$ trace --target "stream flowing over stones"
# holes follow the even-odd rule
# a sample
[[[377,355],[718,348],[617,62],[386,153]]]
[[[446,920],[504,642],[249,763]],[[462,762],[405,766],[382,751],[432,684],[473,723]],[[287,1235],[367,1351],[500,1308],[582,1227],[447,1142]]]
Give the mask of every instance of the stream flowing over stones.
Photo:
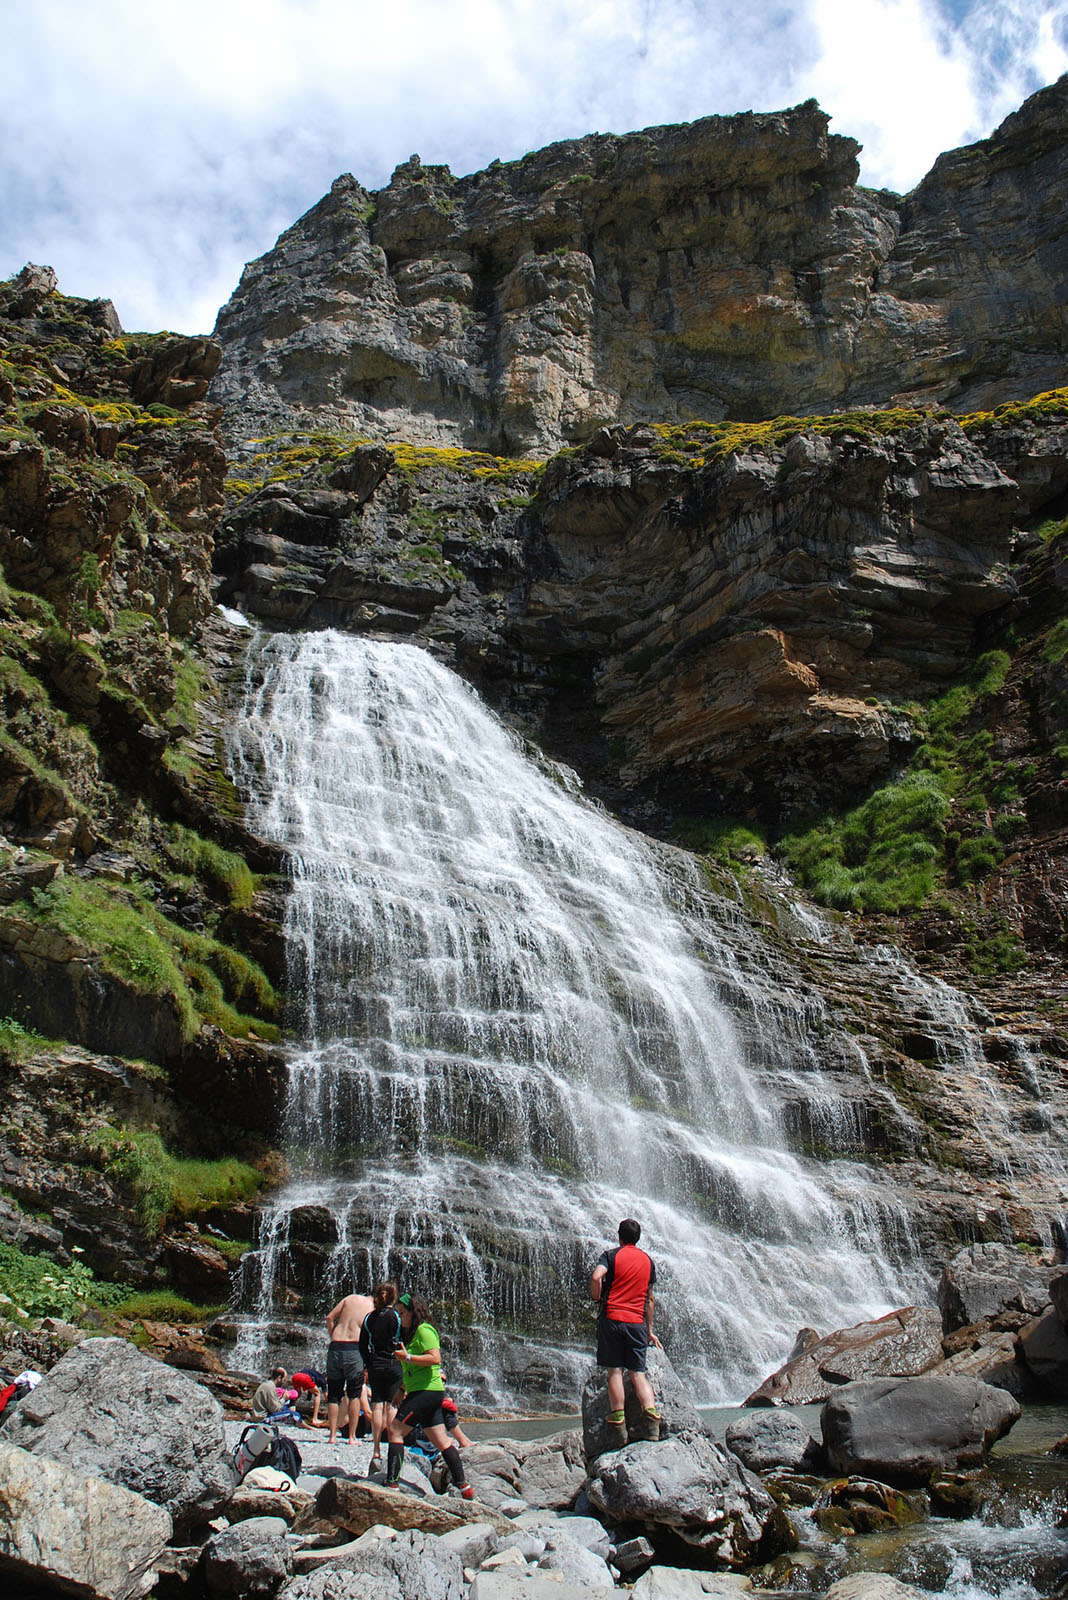
[[[292,878],[287,914],[290,999],[300,1018],[284,1127],[293,1176],[264,1215],[257,1251],[246,1259],[238,1365],[254,1366],[272,1349],[306,1361],[334,1298],[388,1275],[426,1292],[452,1342],[450,1381],[471,1399],[514,1404],[533,1395],[572,1399],[593,1339],[586,1276],[622,1215],[638,1215],[657,1263],[661,1332],[700,1400],[736,1399],[784,1356],[801,1324],[837,1327],[915,1299],[929,1285],[901,1207],[875,1170],[847,1160],[824,1168],[789,1151],[781,1105],[800,1080],[830,1146],[853,1113],[822,1078],[796,999],[783,995],[737,918],[719,920],[691,859],[628,831],[583,800],[570,773],[530,758],[461,680],[421,648],[326,632],[264,637],[252,647],[245,702],[233,732],[233,764],[255,831],[285,848]]]

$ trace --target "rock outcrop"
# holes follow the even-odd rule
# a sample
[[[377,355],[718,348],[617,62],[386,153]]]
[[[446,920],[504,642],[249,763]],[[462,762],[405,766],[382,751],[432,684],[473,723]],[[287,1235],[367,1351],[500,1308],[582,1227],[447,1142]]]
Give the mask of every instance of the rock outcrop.
[[[907,199],[857,186],[856,141],[827,134],[828,118],[813,101],[781,113],[706,118],[693,124],[568,141],[463,178],[411,156],[375,194],[347,175],[250,267],[216,324],[226,354],[210,393],[227,409],[230,438],[239,443],[271,430],[331,426],[371,435],[529,455],[585,440],[603,423],[800,414],[892,399],[975,408],[1029,395],[1062,381],[1068,260],[1058,203],[1066,180],[1066,79],[1036,95],[983,143],[945,155]]]
[[[126,1488],[165,1508],[179,1528],[194,1528],[207,1522],[223,1506],[236,1482],[225,1444],[221,1407],[199,1383],[145,1356],[121,1339],[97,1338],[76,1345],[4,1422],[3,1439],[37,1456],[52,1458]]]

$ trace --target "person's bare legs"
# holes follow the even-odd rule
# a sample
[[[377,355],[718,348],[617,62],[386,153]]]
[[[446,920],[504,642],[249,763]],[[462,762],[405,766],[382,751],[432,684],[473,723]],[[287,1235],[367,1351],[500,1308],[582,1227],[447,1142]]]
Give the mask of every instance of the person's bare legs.
[[[623,1368],[612,1367],[607,1369],[607,1382],[608,1404],[610,1414],[623,1414],[625,1407],[625,1398]]]
[[[332,1445],[336,1444],[337,1440],[339,1409],[339,1402],[328,1401],[327,1411],[329,1432],[328,1443]]]
[[[632,1371],[630,1375],[635,1393],[644,1411],[656,1411],[655,1395],[650,1382],[646,1373],[642,1371]],[[619,1387],[622,1393],[622,1379]]]

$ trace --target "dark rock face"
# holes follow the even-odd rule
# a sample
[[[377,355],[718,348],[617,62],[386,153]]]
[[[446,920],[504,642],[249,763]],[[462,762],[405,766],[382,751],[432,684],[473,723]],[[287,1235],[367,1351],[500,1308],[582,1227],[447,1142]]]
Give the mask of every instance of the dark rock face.
[[[1066,81],[1036,94],[987,141],[944,156],[907,200],[857,187],[856,143],[827,133],[827,118],[813,101],[781,114],[707,118],[689,125],[566,142],[462,179],[412,157],[376,195],[346,175],[245,274],[216,327],[226,352],[211,393],[227,408],[232,437],[323,423],[361,432],[524,455],[582,441],[605,422],[802,414],[896,397],[972,408],[1034,393],[1062,381],[1068,255],[1057,201],[1066,184]]]
[[[797,1543],[790,1524],[757,1479],[729,1451],[702,1435],[688,1434],[656,1444],[635,1443],[599,1458],[587,1489],[591,1505],[611,1523],[629,1523],[647,1535],[660,1552],[666,1538],[681,1541],[708,1566],[738,1567],[769,1558]]]
[[[225,1445],[221,1407],[200,1383],[144,1355],[121,1339],[90,1339],[72,1349],[4,1422],[3,1439],[39,1456],[47,1456],[124,1487],[166,1508],[179,1529],[199,1526],[214,1516],[233,1490],[235,1479]]]
[[[938,1472],[980,1464],[991,1444],[1008,1432],[1020,1415],[1020,1405],[1009,1395],[969,1377],[925,1377],[904,1380],[880,1379],[850,1384],[837,1391],[825,1404],[821,1419],[824,1448],[833,1472],[863,1475],[906,1487],[922,1485]]]
[[[286,1540],[286,1523],[280,1518],[270,1516],[250,1518],[212,1536],[205,1546],[201,1559],[201,1571],[205,1587],[212,1600],[269,1600],[292,1574],[294,1567],[293,1553]]]

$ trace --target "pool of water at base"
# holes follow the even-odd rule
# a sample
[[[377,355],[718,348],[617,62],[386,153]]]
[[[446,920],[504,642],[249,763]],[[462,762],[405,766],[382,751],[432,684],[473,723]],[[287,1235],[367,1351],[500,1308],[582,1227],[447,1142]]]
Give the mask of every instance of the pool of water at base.
[[[893,1532],[838,1539],[826,1538],[804,1512],[794,1512],[802,1542],[788,1569],[777,1572],[775,1586],[784,1595],[820,1594],[837,1578],[859,1571],[888,1572],[919,1589],[948,1600],[1046,1600],[1053,1595],[1068,1597],[1068,1527],[1057,1527],[1068,1515],[1068,1460],[1048,1455],[1051,1445],[1068,1434],[1068,1406],[1028,1406],[1011,1432],[993,1448],[986,1472],[989,1491],[982,1515],[966,1520],[936,1518]],[[480,1419],[464,1425],[473,1439],[513,1438],[530,1441],[581,1424],[576,1412],[549,1417]],[[721,1440],[730,1422],[750,1413],[738,1407],[701,1408],[702,1418],[713,1437]],[[820,1406],[789,1408],[818,1438]]]

